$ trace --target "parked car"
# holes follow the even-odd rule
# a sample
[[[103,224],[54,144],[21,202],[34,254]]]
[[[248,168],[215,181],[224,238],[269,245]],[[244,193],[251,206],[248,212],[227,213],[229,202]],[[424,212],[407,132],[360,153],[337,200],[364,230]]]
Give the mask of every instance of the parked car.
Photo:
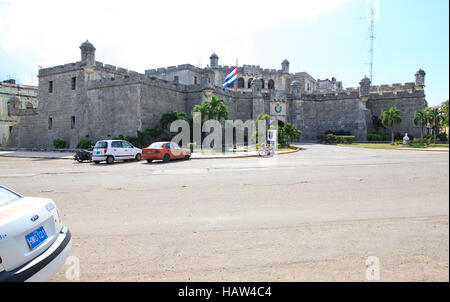
[[[108,164],[112,164],[114,161],[121,160],[133,160],[139,161],[141,160],[142,150],[134,146],[130,143],[126,141],[122,140],[101,140],[96,143],[93,150],[92,161],[97,164],[102,161],[106,161]]]
[[[156,142],[145,148],[142,151],[142,159],[148,160],[146,161],[150,163],[154,160],[162,160],[166,163],[173,159],[184,159],[189,160],[191,155],[190,149],[184,148],[179,147],[178,144],[171,142]]]
[[[0,185],[0,281],[8,282],[35,281],[47,281],[60,269],[69,255],[72,247],[71,233],[67,227],[62,224],[61,217],[54,202],[50,199],[40,198],[24,197]]]

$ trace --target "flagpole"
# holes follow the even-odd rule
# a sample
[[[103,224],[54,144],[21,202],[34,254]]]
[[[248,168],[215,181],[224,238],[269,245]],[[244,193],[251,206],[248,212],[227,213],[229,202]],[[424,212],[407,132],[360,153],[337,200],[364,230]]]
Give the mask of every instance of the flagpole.
[[[234,120],[237,120],[237,116],[236,118],[237,112],[237,88],[238,82],[239,76],[238,78],[239,72],[238,64],[238,60],[236,57],[236,63],[237,75],[235,87],[234,96]]]

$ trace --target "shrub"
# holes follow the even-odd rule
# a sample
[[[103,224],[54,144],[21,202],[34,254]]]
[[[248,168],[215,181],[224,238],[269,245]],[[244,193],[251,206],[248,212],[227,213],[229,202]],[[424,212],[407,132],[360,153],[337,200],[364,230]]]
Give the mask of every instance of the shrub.
[[[437,137],[439,140],[439,141],[443,142],[447,142],[448,140],[448,138],[447,133],[444,132],[439,134],[438,133]]]
[[[336,142],[342,144],[352,144],[354,141],[355,140],[355,136],[336,136],[335,139],[336,137]]]
[[[396,132],[394,135],[394,139],[395,141],[399,140],[403,140],[404,135],[400,134],[402,133]]]
[[[428,138],[420,139],[417,138],[412,141],[409,142],[410,146],[415,147],[424,147],[431,144],[433,141],[433,139],[432,138]]]
[[[54,139],[53,142],[53,146],[58,149],[62,149],[66,147],[66,142],[64,140],[60,139]]]
[[[87,138],[81,138],[78,143],[77,146],[78,149],[89,149],[93,144],[91,140]]]
[[[382,141],[384,137],[381,134],[377,133],[371,133],[367,135],[367,140],[370,141]]]

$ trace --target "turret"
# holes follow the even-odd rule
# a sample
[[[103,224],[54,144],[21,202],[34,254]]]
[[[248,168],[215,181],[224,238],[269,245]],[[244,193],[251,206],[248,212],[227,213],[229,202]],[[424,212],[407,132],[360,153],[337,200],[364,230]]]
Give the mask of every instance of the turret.
[[[365,76],[361,81],[359,84],[360,84],[359,92],[359,96],[362,97],[368,97],[370,93],[370,88],[371,82],[369,78]]]
[[[285,73],[289,73],[289,62],[286,58],[281,64],[282,68],[282,72]]]
[[[216,53],[213,53],[210,57],[210,67],[213,68],[218,68],[219,65],[218,64],[219,57],[218,56]]]
[[[295,80],[290,84],[291,92],[293,99],[300,99],[301,97],[301,83],[299,81]]]
[[[95,64],[95,47],[87,40],[83,43],[82,43],[80,47],[81,51],[81,61],[85,64],[89,66],[94,66]]]
[[[416,72],[415,77],[415,85],[420,87],[424,87],[425,85],[425,77],[426,73],[421,69],[420,70]]]

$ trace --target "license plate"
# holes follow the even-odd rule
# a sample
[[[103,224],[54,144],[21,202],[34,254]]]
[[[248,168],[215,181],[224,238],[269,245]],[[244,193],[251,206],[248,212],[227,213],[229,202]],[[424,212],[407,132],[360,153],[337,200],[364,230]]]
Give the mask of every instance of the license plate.
[[[41,227],[37,229],[25,236],[27,241],[29,245],[32,250],[34,249],[44,242],[48,237],[43,227]]]
[[[100,151],[97,151],[96,154],[99,155],[100,153]]]

